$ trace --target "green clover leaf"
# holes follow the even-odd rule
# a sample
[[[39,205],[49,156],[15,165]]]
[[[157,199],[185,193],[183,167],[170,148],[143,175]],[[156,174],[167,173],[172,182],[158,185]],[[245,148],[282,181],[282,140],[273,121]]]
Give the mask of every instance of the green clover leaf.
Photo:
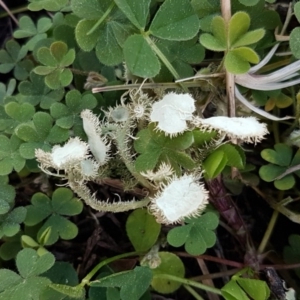
[[[0,176],[0,215],[8,213],[8,212],[13,205],[14,205],[14,201],[16,193],[14,187],[8,184],[8,177],[6,176]]]
[[[76,90],[72,90],[67,93],[65,99],[65,104],[59,103],[55,103],[51,105],[50,110],[51,116],[55,119],[58,126],[62,128],[69,129],[74,126],[74,132],[76,136],[82,136],[83,132],[81,129],[82,127],[82,120],[80,117],[80,112],[85,109],[90,109],[90,110],[94,109],[97,105],[97,101],[95,97],[90,93],[92,92],[87,92],[83,94]]]
[[[75,34],[76,40],[80,48],[85,51],[90,51],[95,48],[97,57],[101,63],[111,66],[112,65],[117,65],[123,61],[123,54],[122,50],[124,42],[129,36],[135,32],[134,26],[130,23],[123,13],[116,9],[110,1],[89,1],[88,5],[79,0],[74,0],[72,3],[72,8],[75,14],[82,18],[84,18],[76,25]],[[109,17],[99,25],[99,15],[104,15],[108,13]]]
[[[263,106],[264,104],[266,111],[270,111],[276,107],[280,108],[284,108],[288,107],[293,104],[293,99],[289,96],[283,93],[281,89],[278,90],[267,91],[263,91],[253,90],[252,91],[253,98],[259,106]]]
[[[35,193],[31,200],[31,205],[27,206],[28,212],[26,219],[24,223],[29,226],[33,226],[43,221],[45,221],[38,233],[38,240],[41,236],[50,226],[51,231],[44,243],[46,245],[52,245],[57,241],[59,237],[67,240],[72,239],[78,234],[78,229],[76,225],[63,216],[71,216],[79,214],[82,211],[83,205],[78,199],[73,197],[72,191],[66,188],[59,188],[54,191],[51,199],[43,193]]]
[[[261,280],[251,278],[254,276],[252,270],[243,269],[233,276],[231,280],[221,289],[222,295],[225,299],[236,300],[248,300],[250,296],[252,300],[253,299],[260,300],[265,300],[269,299],[270,295],[270,290],[266,282]],[[246,275],[250,278],[241,277]]]
[[[161,229],[161,225],[157,223],[154,216],[148,213],[147,209],[135,209],[129,216],[126,223],[126,231],[129,238],[136,251],[148,251],[156,242]]]
[[[224,18],[220,16],[214,17],[211,24],[212,29],[212,33],[203,33],[200,37],[200,43],[206,48],[215,51],[225,51],[224,64],[227,70],[228,71],[235,74],[239,74],[247,72],[250,68],[250,62],[255,64],[259,62],[259,58],[255,51],[247,46],[255,43],[262,39],[265,33],[265,29],[259,29],[248,31],[250,27],[250,17],[246,12],[239,11],[232,16],[227,27]]]
[[[45,289],[41,296],[41,299],[48,298],[50,294],[52,299],[59,299],[59,300],[75,298],[79,300],[85,300],[85,290],[83,286],[78,285],[78,276],[76,271],[70,263],[64,262],[55,262],[52,268],[43,273],[43,277],[45,277],[51,280],[51,285]]]
[[[169,274],[177,277],[184,278],[185,270],[184,264],[178,256],[172,253],[168,252],[159,252],[158,254],[161,260],[160,265],[156,268],[152,270],[153,274],[153,278],[151,284],[152,288],[158,292],[163,294],[167,294],[172,293],[178,289],[181,285],[181,282],[171,281],[168,279],[163,279],[158,276],[161,274]]]
[[[259,175],[264,181],[269,182],[274,181],[274,185],[277,189],[282,190],[287,190],[292,188],[295,184],[295,178],[293,174],[288,174],[280,179],[275,179],[288,170],[290,166],[291,167],[300,164],[300,150],[298,150],[294,156],[291,147],[285,144],[278,143],[273,146],[275,150],[271,149],[264,149],[261,153],[262,158],[271,164],[262,166],[259,171]],[[294,173],[299,177],[300,175],[300,170]]]
[[[26,46],[21,47],[17,42],[13,40],[8,40],[5,45],[6,50],[2,49],[0,51],[0,73],[6,74],[13,70],[14,77],[18,80],[23,80],[27,78],[29,74],[33,67],[33,62],[28,59],[24,59],[27,54],[28,50]]]
[[[186,132],[182,134],[172,138],[165,136],[163,132],[158,132],[154,130],[155,124],[150,124],[147,129],[144,129],[138,132],[137,136],[138,138],[134,143],[134,147],[137,152],[141,154],[136,158],[135,166],[137,171],[141,172],[149,170],[153,170],[158,165],[162,162],[166,162],[171,164],[171,165],[178,174],[180,174],[180,166],[181,166],[187,169],[191,169],[195,167],[195,163],[189,155],[183,151],[191,146],[194,141],[192,132]]]
[[[21,156],[27,159],[31,159],[35,158],[35,149],[40,148],[46,151],[52,150],[50,144],[57,144],[66,141],[69,137],[69,131],[60,127],[56,125],[53,126],[53,121],[52,117],[48,114],[44,112],[38,112],[34,114],[31,122],[25,123],[20,124],[15,130],[16,134],[19,138],[25,142],[20,147],[20,152]]]
[[[0,103],[2,106],[5,102],[6,97],[12,96],[13,92],[14,93],[16,86],[16,81],[14,78],[10,79],[7,85],[3,84],[5,83],[0,82]]]
[[[205,177],[210,179],[214,178],[221,173],[226,166],[234,167],[240,169],[244,169],[245,165],[246,158],[243,150],[240,146],[227,143],[220,146],[211,153],[203,162],[203,167],[205,171]]]
[[[155,36],[159,38],[170,40],[174,40],[179,41],[188,40],[196,36],[198,32],[199,28],[199,20],[193,9],[193,8],[188,0],[165,0],[157,12],[150,26],[149,31]]]
[[[20,230],[20,225],[25,219],[27,211],[25,207],[18,207],[5,214],[1,215],[0,216],[0,239],[4,236],[11,237],[17,234]]]
[[[205,49],[201,44],[197,43],[197,39],[195,37],[194,39],[178,42],[179,41],[158,40],[157,45],[175,69],[181,78],[193,76],[194,72],[193,67],[192,69],[191,64],[197,64],[201,62],[204,58],[205,54]],[[165,66],[162,66],[161,72],[165,69]],[[170,77],[170,81],[174,78]]]
[[[46,32],[52,27],[52,24],[51,19],[44,17],[39,19],[36,27],[32,19],[28,16],[22,16],[19,21],[19,25],[20,29],[16,30],[13,34],[14,38],[30,38],[25,44],[28,49],[28,50],[33,51],[34,48],[38,41],[45,39],[47,36]]]
[[[73,49],[68,50],[68,46],[63,42],[58,41],[51,44],[49,48],[45,47],[41,47],[38,51],[37,56],[38,60],[45,66],[38,66],[33,70],[36,74],[41,75],[45,75],[45,82],[47,86],[51,89],[58,89],[67,86],[71,83],[73,79],[73,75],[70,69],[66,68],[72,64],[75,58],[75,50]]]
[[[90,286],[95,287],[108,287],[106,288],[116,287],[120,288],[120,299],[126,300],[139,299],[145,292],[149,288],[152,278],[152,274],[151,270],[147,267],[135,267],[134,270],[127,271],[109,275],[100,279],[91,282]]]
[[[58,102],[62,100],[64,96],[64,90],[63,88],[52,90],[45,84],[43,77],[38,75],[31,71],[30,76],[30,81],[23,81],[19,84],[18,89],[21,95],[21,102],[26,102],[31,104],[35,106],[39,104],[41,108],[45,109],[49,109],[53,103]]]
[[[29,0],[28,9],[32,11],[39,11],[45,9],[43,10],[50,11],[58,11],[66,7],[69,1],[67,0]]]
[[[39,257],[36,251],[32,249],[27,248],[20,251],[16,258],[16,264],[19,274],[7,269],[0,269],[0,277],[1,281],[0,288],[0,300],[9,299],[13,299],[36,300],[40,299],[40,295],[42,292],[51,282],[48,278],[38,276],[46,271],[52,267],[55,261],[54,255],[50,253],[47,253]]]
[[[2,260],[7,261],[15,258],[19,251],[23,249],[22,248],[20,241],[22,233],[21,229],[19,232],[11,237],[5,237],[7,236],[2,237],[3,242],[1,246],[0,247],[0,256]]]
[[[296,234],[293,234],[289,236],[289,245],[284,247],[283,254],[284,259],[286,263],[290,264],[299,263],[300,261],[300,236]],[[300,269],[298,268],[294,270],[299,278],[300,278]]]
[[[21,171],[25,165],[26,161],[20,154],[19,152],[19,148],[22,143],[22,139],[21,141],[14,133],[10,138],[6,137],[8,136],[0,135],[0,142],[1,146],[0,153],[0,175],[8,175],[14,170],[17,172]]]
[[[167,239],[169,244],[175,247],[179,247],[185,244],[185,249],[189,254],[194,255],[199,255],[205,253],[206,250],[214,245],[216,241],[216,235],[213,230],[218,226],[219,220],[218,216],[212,212],[206,212],[205,214],[199,217],[195,218],[189,218],[185,220],[186,225],[179,226],[172,229],[168,232]]]

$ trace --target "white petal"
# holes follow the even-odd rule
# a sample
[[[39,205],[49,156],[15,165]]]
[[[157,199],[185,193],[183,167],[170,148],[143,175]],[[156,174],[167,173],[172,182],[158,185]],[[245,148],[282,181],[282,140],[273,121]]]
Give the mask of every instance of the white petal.
[[[150,209],[157,218],[158,221],[167,224],[174,223],[178,222],[182,220],[186,217],[197,215],[201,213],[205,208],[208,203],[208,193],[201,184],[197,182],[197,178],[191,175],[185,175],[179,178],[175,177],[171,179],[169,184],[165,186],[163,190],[151,201]]]
[[[259,123],[255,117],[239,118],[237,117],[233,118],[222,116],[214,117],[204,119],[198,119],[201,127],[214,129],[220,132],[225,134],[231,138],[234,138],[242,140],[245,142],[259,142],[268,132],[267,128],[265,123]]]
[[[108,160],[108,155],[109,147],[107,143],[104,139],[101,138],[101,132],[100,123],[97,117],[89,110],[85,110],[81,112],[81,117],[83,121],[83,127],[86,134],[88,138],[88,141],[90,149],[94,156],[97,161],[102,165]]]

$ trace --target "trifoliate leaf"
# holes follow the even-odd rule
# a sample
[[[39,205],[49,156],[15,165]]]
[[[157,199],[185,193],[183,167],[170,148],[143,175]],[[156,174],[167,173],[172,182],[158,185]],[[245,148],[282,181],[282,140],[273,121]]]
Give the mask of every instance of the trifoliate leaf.
[[[53,127],[53,120],[49,114],[42,112],[37,112],[33,117],[32,123],[20,124],[16,129],[16,134],[21,140],[26,141],[20,147],[20,152],[21,156],[27,159],[31,159],[35,157],[35,149],[40,148],[46,151],[51,150],[49,144],[55,144],[60,143],[66,141],[69,137],[69,133],[67,129],[63,129],[55,125]]]
[[[199,217],[195,218],[185,219],[186,225],[179,226],[174,228],[169,231],[167,238],[169,244],[175,247],[179,247],[185,244],[185,249],[189,254],[194,255],[200,255],[206,252],[206,250],[214,245],[216,241],[216,235],[213,230],[217,228],[219,221],[216,213],[208,212],[203,215]]]
[[[51,228],[51,231],[45,245],[51,245],[57,241],[59,237],[69,240],[75,237],[78,232],[77,226],[73,223],[62,216],[63,215],[68,216],[77,215],[82,211],[83,205],[77,198],[73,198],[73,194],[72,191],[66,188],[57,188],[53,194],[51,201],[44,193],[35,193],[31,200],[32,204],[27,207],[28,213],[24,223],[29,226],[35,225],[43,220],[47,219],[38,232],[38,240],[47,228]]]
[[[6,50],[2,49],[0,51],[0,73],[6,74],[12,70],[15,78],[19,80],[23,80],[27,78],[29,74],[33,67],[33,62],[27,59],[24,59],[27,54],[28,50],[25,46],[21,47],[17,42],[13,40],[8,40],[5,45]]]
[[[52,89],[58,89],[62,87],[66,86],[70,84],[73,78],[73,74],[70,70],[65,68],[72,64],[75,59],[75,50],[73,49],[68,50],[68,46],[63,42],[58,41],[51,44],[50,48],[42,47],[38,50],[37,57],[40,62],[46,66],[39,66],[34,69],[34,73],[41,75],[45,75],[45,82],[48,87]]]
[[[23,81],[20,83],[18,88],[21,95],[22,95],[21,100],[23,102],[27,102],[35,106],[39,104],[41,108],[45,109],[49,109],[52,104],[58,102],[62,100],[64,96],[64,89],[62,88],[56,90],[52,90],[47,86],[45,84],[43,77],[31,72],[30,77],[30,81]]]
[[[193,134],[190,132],[186,132],[173,138],[164,135],[164,133],[154,131],[153,125],[150,125],[148,129],[141,130],[137,135],[140,139],[135,140],[134,146],[136,151],[141,154],[137,159],[135,164],[138,171],[142,172],[146,171],[150,169],[153,170],[157,164],[162,162],[171,163],[172,167],[177,170],[179,165],[181,165],[188,169],[192,168],[196,165],[189,155],[181,151],[188,148],[193,142]]]
[[[46,38],[47,36],[46,32],[51,28],[52,24],[51,19],[47,18],[40,18],[37,23],[36,27],[32,19],[28,16],[22,16],[19,21],[19,25],[20,29],[16,30],[13,35],[16,38],[25,38],[32,37],[27,41],[26,45],[28,49],[28,50],[32,51],[38,41]]]

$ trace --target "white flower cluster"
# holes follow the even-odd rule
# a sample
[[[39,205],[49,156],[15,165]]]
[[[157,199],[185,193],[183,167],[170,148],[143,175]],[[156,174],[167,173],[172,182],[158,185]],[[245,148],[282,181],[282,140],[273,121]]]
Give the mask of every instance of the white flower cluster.
[[[99,122],[96,116],[89,110],[85,110],[81,114],[84,129],[88,138],[88,143],[81,141],[78,137],[69,139],[69,141],[62,146],[57,145],[53,147],[51,152],[47,152],[40,149],[36,149],[35,154],[37,160],[40,164],[42,170],[49,174],[59,176],[59,171],[63,170],[66,178],[82,182],[88,180],[97,178],[99,166],[104,164],[108,159],[109,146],[105,140],[100,137],[101,132]],[[50,168],[57,170],[57,174],[51,173]],[[94,158],[89,154],[90,150],[93,154]]]
[[[151,200],[149,209],[156,217],[158,222],[166,224],[170,224],[180,222],[185,218],[200,215],[204,210],[208,202],[208,192],[203,185],[199,183],[200,176],[190,175],[184,175],[180,177],[174,176],[168,180],[168,184],[161,183],[161,191],[156,194]]]
[[[253,142],[255,143],[261,141],[268,132],[266,124],[258,122],[258,120],[254,117],[243,118],[241,117],[232,118],[223,116],[218,116],[205,119],[193,116],[195,109],[194,99],[188,94],[181,94],[169,93],[164,96],[163,99],[153,104],[152,111],[150,117],[150,122],[157,122],[157,129],[163,131],[167,135],[172,137],[193,128],[188,123],[202,129],[215,130],[231,139],[237,139],[248,143]]]
[[[157,129],[164,131],[168,135],[175,136],[183,132],[188,129],[187,121],[192,120],[193,114],[195,110],[195,101],[189,94],[185,94],[167,93],[163,99],[153,104],[150,119],[153,122],[158,122]]]

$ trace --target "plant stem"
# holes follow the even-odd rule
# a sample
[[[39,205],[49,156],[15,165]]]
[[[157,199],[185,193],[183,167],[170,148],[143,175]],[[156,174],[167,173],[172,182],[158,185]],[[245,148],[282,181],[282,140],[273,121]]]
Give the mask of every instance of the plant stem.
[[[142,185],[149,190],[150,194],[153,189],[153,188],[149,181],[138,172],[136,171],[134,163],[129,152],[128,140],[128,136],[130,136],[130,132],[131,120],[129,119],[125,123],[123,128],[116,131],[115,135],[116,135],[115,139],[117,146],[119,155],[129,171],[136,180]]]
[[[260,254],[264,252],[267,244],[269,240],[274,228],[279,215],[279,211],[275,209],[273,212],[271,219],[266,230],[262,240],[257,250],[258,254]],[[283,195],[283,191],[279,191],[278,199],[279,201],[281,200]]]
[[[89,35],[93,33],[101,24],[111,12],[115,5],[115,2],[113,1],[106,11],[93,27],[87,32],[87,35]]]
[[[128,257],[141,255],[143,253],[139,252],[135,251],[136,252],[131,252],[122,254],[106,259],[95,266],[82,280],[80,284],[82,286],[84,286],[89,283],[92,277],[104,266],[114,261],[124,258]]]
[[[125,90],[141,88],[142,89],[148,89],[161,88],[170,89],[179,88],[179,83],[144,83],[143,85],[139,84],[126,84],[118,85],[108,86],[93,88],[92,91],[94,93],[101,92],[105,92],[119,90]],[[182,82],[181,81],[180,86],[185,86],[185,90],[188,87],[201,87],[201,83],[198,82],[200,81],[192,81],[190,82]]]
[[[28,10],[27,5],[23,6],[21,6],[21,7],[10,10],[11,13],[13,14],[17,14]],[[9,13],[7,12],[2,12],[0,15],[0,19],[4,18],[5,17],[9,16]]]
[[[216,288],[205,285],[201,283],[196,282],[188,279],[182,278],[175,276],[167,274],[158,274],[153,276],[155,277],[153,278],[160,279],[165,279],[178,282],[184,284],[198,288],[206,291],[214,293],[220,295],[222,295],[221,290]]]
[[[228,101],[228,116],[231,117],[235,117],[235,113],[236,109],[235,104],[235,94],[234,89],[235,85],[234,74],[231,73],[226,70],[226,89]],[[229,22],[231,18],[231,0],[221,0],[221,9],[222,15],[225,21],[226,26],[228,27]],[[227,52],[230,46],[229,43],[226,48],[228,48],[226,52]],[[227,40],[227,44],[229,41],[230,40]]]
[[[144,36],[144,37],[147,42],[163,63],[168,69],[174,77],[176,81],[177,80],[180,78],[180,77],[176,70],[175,69],[169,61],[161,51],[146,33]],[[180,83],[179,83],[185,92],[188,92],[188,90],[185,86]]]
[[[183,285],[186,290],[193,296],[194,296],[195,299],[200,300],[204,300],[191,286],[184,284],[186,285]]]
[[[19,24],[17,19],[16,18],[6,5],[2,0],[0,0],[0,5],[7,13],[12,19],[16,24],[18,26]]]

